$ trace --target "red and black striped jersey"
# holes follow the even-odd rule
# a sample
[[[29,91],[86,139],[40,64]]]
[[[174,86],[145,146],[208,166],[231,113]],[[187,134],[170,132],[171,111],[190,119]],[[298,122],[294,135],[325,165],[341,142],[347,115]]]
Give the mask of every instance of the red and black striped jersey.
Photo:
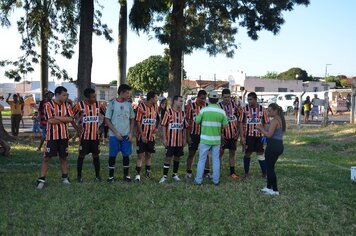
[[[203,105],[204,106],[199,106],[195,101],[190,104],[189,104],[187,108],[186,115],[189,125],[190,133],[193,134],[200,135],[200,125],[195,122],[195,120],[199,113],[202,108],[207,106],[209,104],[205,102]]]
[[[80,138],[86,140],[98,140],[99,136],[99,124],[100,126],[99,119],[100,115],[104,116],[106,114],[105,113],[101,107],[99,102],[96,102],[92,104],[88,104],[88,103],[84,101],[81,101],[77,103],[73,109],[74,115],[78,115],[79,121],[79,125],[83,128]]]
[[[228,139],[232,139],[237,137],[238,133],[238,124],[239,112],[236,104],[232,99],[229,104],[225,104],[224,101],[219,102],[219,106],[224,110],[227,117],[228,123],[228,124],[229,125],[225,126],[223,134],[224,138]]]
[[[165,131],[166,133],[166,140],[165,140],[168,146],[175,147],[182,147],[183,145],[184,129],[188,128],[188,123],[185,117],[185,112],[183,111],[177,111],[172,108],[169,108],[166,112],[161,123],[161,125],[165,127],[164,133]]]
[[[151,107],[145,104],[145,102],[141,102],[138,106],[137,110],[136,119],[137,125],[141,126],[142,133],[141,133],[137,130],[138,134],[138,138],[141,139],[142,137],[146,137],[149,141],[154,141],[155,139],[156,129],[157,123],[159,120],[159,115],[158,106],[156,105],[151,106]]]
[[[44,99],[40,101],[38,110],[39,114],[40,121],[42,126],[46,126],[47,125],[47,121],[45,117],[45,111],[44,107],[45,103],[49,102],[49,100],[48,99]]]
[[[239,122],[243,123],[244,127],[244,135],[251,136],[259,137],[263,135],[257,130],[257,126],[260,125],[269,123],[269,119],[267,114],[267,110],[261,105],[259,105],[255,108],[251,107],[247,104],[242,110],[241,114],[240,115]]]
[[[47,121],[51,119],[55,116],[62,117],[72,117],[74,116],[71,105],[67,102],[65,102],[61,104],[58,104],[54,101],[52,100],[44,104],[45,116],[45,118]],[[46,140],[51,140],[68,139],[69,137],[67,124],[66,123],[54,124],[47,123],[47,127]]]

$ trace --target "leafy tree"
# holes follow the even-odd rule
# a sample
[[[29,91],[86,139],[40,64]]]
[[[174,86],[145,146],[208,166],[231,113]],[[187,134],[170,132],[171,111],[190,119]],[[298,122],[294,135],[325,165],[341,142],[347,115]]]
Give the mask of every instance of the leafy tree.
[[[262,78],[274,79],[278,79],[278,73],[276,72],[272,72],[268,71],[266,75],[262,76]]]
[[[108,83],[113,86],[117,86],[117,82],[119,81],[116,80],[114,80]]]
[[[118,55],[119,71],[118,84],[121,84],[126,83],[126,77],[127,57],[127,1],[125,0],[119,0],[120,5],[119,22],[119,27],[118,48]]]
[[[347,77],[343,75],[339,75],[337,76],[329,76],[325,78],[325,81],[328,82],[335,82],[337,88],[338,87],[347,87],[348,85],[347,81]]]
[[[191,0],[135,0],[129,16],[132,28],[138,31],[142,31],[147,33],[153,32],[160,43],[169,45],[170,52],[169,71],[169,81],[171,85],[168,89],[168,93],[170,97],[180,92],[181,84],[181,73],[182,57],[183,53],[188,54],[192,53],[194,49],[205,49],[210,55],[214,56],[219,53],[223,53],[228,57],[232,57],[237,46],[235,42],[235,35],[238,31],[238,27],[245,27],[250,38],[254,40],[258,39],[258,32],[262,30],[267,30],[277,34],[284,22],[282,11],[292,11],[294,6],[301,4],[308,5],[310,0],[293,0],[263,1],[249,0],[239,1],[233,0],[213,1]]]
[[[128,72],[127,79],[128,84],[132,86],[135,90],[142,91],[154,91],[159,92],[166,91],[168,84],[168,63],[164,60],[162,56],[151,56],[143,61],[130,68]]]
[[[313,79],[313,77],[312,76],[308,76],[308,73],[300,68],[294,67],[296,68],[292,68],[286,71],[281,73],[278,75],[278,79],[287,80],[295,80],[312,81]]]

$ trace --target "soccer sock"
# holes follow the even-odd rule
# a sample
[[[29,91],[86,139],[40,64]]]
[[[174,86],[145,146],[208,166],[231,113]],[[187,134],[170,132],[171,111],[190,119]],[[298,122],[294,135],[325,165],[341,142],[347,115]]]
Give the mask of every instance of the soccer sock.
[[[77,163],[77,176],[80,177],[82,176],[82,170],[84,158],[82,156],[78,156]]]
[[[93,163],[95,170],[96,177],[99,177],[100,175],[100,162],[99,157],[95,157],[97,158],[93,158]]]
[[[129,156],[123,156],[123,165],[124,175],[125,177],[129,175]]]
[[[169,167],[170,169],[170,164],[164,164],[163,169],[163,175],[166,176],[168,175]]]
[[[109,157],[109,176],[110,178],[114,177],[115,165],[116,157]]]
[[[68,174],[62,174],[62,178],[65,179],[63,178],[68,178]]]
[[[140,175],[141,169],[141,167],[137,166],[136,167],[136,175]]]
[[[146,164],[145,169],[146,173],[150,173],[151,171],[151,166],[147,165]]]
[[[173,174],[177,174],[179,166],[179,161],[174,161],[173,164]]]
[[[235,166],[230,166],[230,175],[235,174]]]
[[[189,174],[192,174],[192,170],[187,170],[185,171]]]
[[[46,177],[44,176],[42,177],[40,177],[39,180],[44,180],[44,182]]]
[[[249,173],[250,163],[250,158],[249,158],[245,156],[244,157],[243,161],[244,163],[244,168],[245,174],[248,174]]]
[[[209,174],[210,173],[210,169],[205,168],[204,170],[204,174]]]
[[[266,161],[264,160],[260,161],[262,160],[259,160],[259,164],[262,172],[265,176],[266,173]]]

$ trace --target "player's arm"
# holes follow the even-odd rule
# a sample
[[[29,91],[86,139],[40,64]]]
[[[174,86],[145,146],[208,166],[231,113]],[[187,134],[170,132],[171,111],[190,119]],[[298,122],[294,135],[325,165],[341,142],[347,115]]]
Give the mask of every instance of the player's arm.
[[[274,133],[276,128],[277,128],[277,120],[272,120],[270,123],[269,129],[268,131],[264,128],[260,127],[262,128],[257,128],[260,132],[269,138],[273,136]]]
[[[73,117],[69,116],[65,117],[57,116],[55,116],[52,118],[62,123],[72,123],[74,121]]]

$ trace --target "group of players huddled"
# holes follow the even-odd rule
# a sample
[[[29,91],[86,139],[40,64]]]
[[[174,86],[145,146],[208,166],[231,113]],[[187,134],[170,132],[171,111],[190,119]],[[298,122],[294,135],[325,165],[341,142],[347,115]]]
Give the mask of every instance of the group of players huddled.
[[[129,99],[131,95],[131,89],[129,85],[121,84],[118,89],[118,97],[110,101],[106,107],[102,107],[97,99],[95,90],[91,88],[84,89],[84,100],[78,102],[73,106],[68,100],[68,94],[66,88],[61,86],[57,87],[54,92],[55,98],[47,100],[43,105],[42,113],[46,122],[46,140],[40,176],[37,180],[36,189],[42,189],[45,183],[49,161],[52,157],[59,156],[63,183],[69,184],[67,159],[69,134],[67,125],[71,123],[79,135],[79,146],[77,164],[77,182],[82,182],[82,170],[84,157],[91,153],[95,170],[95,181],[101,182],[99,154],[100,139],[99,134],[100,116],[105,116],[105,123],[109,129],[109,158],[108,162],[109,172],[108,182],[113,182],[117,155],[121,151],[123,163],[123,179],[128,182],[132,181],[129,174],[130,158],[132,151],[132,141],[134,136],[136,137],[137,151],[135,181],[141,181],[141,171],[143,158],[145,162],[145,178],[151,178],[151,169],[152,155],[155,151],[155,146],[157,141],[156,132],[161,126],[163,135],[163,144],[165,148],[165,155],[163,167],[163,175],[159,183],[165,182],[168,178],[168,173],[173,159],[173,169],[172,178],[176,181],[180,181],[178,174],[179,166],[185,144],[188,144],[189,153],[187,158],[185,178],[192,179],[194,158],[199,147],[201,135],[201,123],[197,123],[196,119],[202,109],[208,105],[206,90],[200,90],[195,100],[190,103],[184,108],[183,96],[173,96],[170,107],[161,113],[157,105],[158,97],[155,92],[148,92],[145,100],[140,102],[135,112]],[[248,94],[248,103],[245,107],[231,97],[230,89],[223,89],[221,100],[217,105],[226,113],[227,125],[221,128],[220,162],[225,149],[229,149],[230,178],[236,181],[239,177],[235,169],[237,143],[239,138],[244,154],[243,160],[244,166],[244,179],[249,178],[249,173],[251,154],[256,151],[263,177],[267,176],[262,137],[260,128],[269,122],[266,109],[257,103],[257,95],[253,92]],[[210,161],[207,157],[203,176],[210,178]]]

